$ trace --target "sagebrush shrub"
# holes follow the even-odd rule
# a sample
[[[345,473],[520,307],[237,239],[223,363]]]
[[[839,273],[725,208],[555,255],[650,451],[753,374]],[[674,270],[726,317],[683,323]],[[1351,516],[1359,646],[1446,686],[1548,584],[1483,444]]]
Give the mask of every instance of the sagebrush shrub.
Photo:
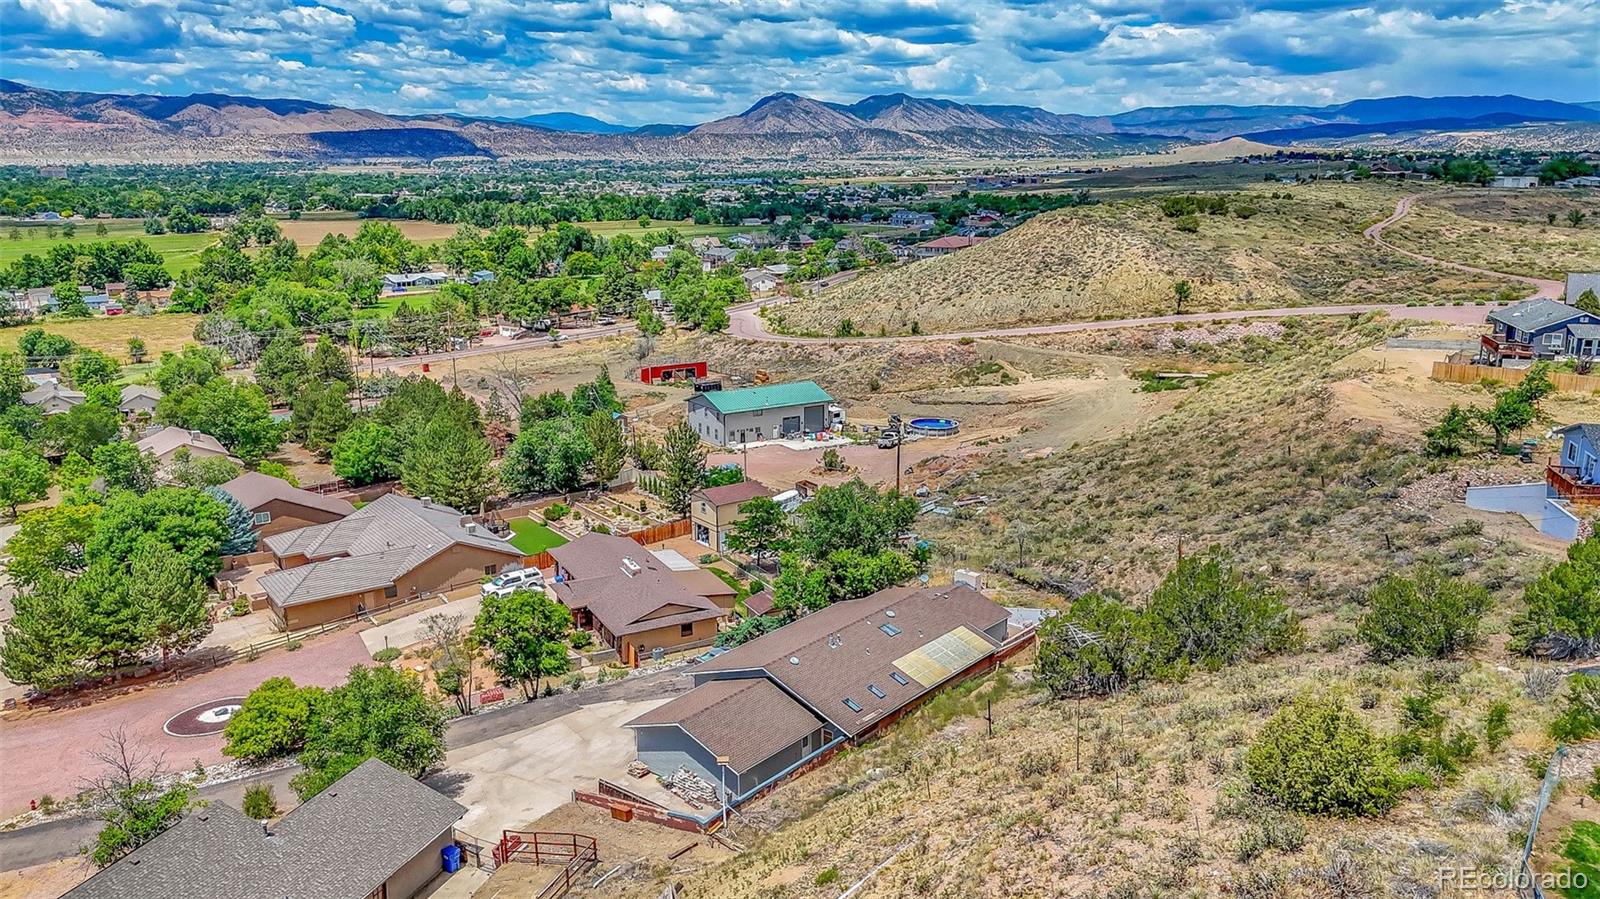
[[[1307,814],[1339,816],[1363,816],[1383,814],[1397,802],[1405,784],[1396,770],[1395,759],[1383,741],[1338,698],[1320,698],[1307,695],[1297,699],[1269,719],[1245,755],[1245,772],[1255,790],[1282,807]]]

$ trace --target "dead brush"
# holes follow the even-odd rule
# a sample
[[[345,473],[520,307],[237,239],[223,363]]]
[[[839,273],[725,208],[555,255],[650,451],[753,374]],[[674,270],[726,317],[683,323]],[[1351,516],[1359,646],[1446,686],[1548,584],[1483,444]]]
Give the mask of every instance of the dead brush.
[[[1563,679],[1555,671],[1539,666],[1535,666],[1526,670],[1523,675],[1522,684],[1524,694],[1533,701],[1542,703],[1547,701],[1557,692]]]

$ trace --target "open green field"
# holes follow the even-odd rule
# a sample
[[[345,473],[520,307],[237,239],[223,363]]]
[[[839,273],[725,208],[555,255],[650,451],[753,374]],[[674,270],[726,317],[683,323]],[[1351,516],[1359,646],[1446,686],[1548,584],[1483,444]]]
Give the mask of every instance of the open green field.
[[[530,518],[517,518],[509,522],[512,532],[509,542],[525,555],[532,555],[563,545],[568,542],[565,538],[548,527]]]
[[[141,239],[162,255],[170,272],[176,276],[197,266],[200,252],[215,242],[218,236],[215,232],[153,235],[146,234],[141,220],[120,220],[94,221],[78,224],[76,234],[70,241],[62,235],[58,226],[55,238],[49,238],[47,227],[35,225],[0,228],[0,266],[8,265],[28,253],[43,255],[58,243],[87,244],[109,240]],[[97,235],[96,229],[99,224],[106,225],[107,235]]]
[[[193,341],[193,332],[200,316],[184,313],[162,313],[148,316],[129,315],[83,319],[50,320],[37,324],[0,329],[0,350],[15,351],[23,333],[30,327],[42,327],[45,331],[66,336],[76,343],[105,353],[120,361],[127,361],[127,339],[137,335],[145,340],[149,357],[157,357],[163,351],[176,350]]]
[[[1573,863],[1566,870],[1571,876],[1572,885],[1561,891],[1569,899],[1600,899],[1600,824],[1592,821],[1579,821],[1574,823],[1567,841],[1562,851],[1564,856]],[[1578,876],[1581,872],[1585,881],[1582,887],[1577,885]]]

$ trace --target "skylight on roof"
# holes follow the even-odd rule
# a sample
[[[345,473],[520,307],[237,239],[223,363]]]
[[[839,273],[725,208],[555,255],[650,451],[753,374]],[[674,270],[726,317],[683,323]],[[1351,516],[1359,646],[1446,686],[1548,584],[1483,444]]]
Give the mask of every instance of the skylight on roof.
[[[862,712],[862,706],[853,699],[848,697],[843,700],[843,704],[853,712]]]
[[[867,688],[871,694],[878,698],[882,699],[886,698],[886,694],[875,684],[869,684]]]
[[[880,624],[880,630],[890,637],[899,635],[902,631],[894,625],[889,623]]]
[[[897,671],[891,671],[890,677],[902,686],[909,686],[909,679],[904,675]]]

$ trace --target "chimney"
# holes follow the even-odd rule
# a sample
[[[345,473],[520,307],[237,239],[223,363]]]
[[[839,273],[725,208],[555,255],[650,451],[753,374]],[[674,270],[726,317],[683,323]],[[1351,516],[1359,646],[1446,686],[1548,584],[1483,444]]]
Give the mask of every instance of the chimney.
[[[476,534],[478,529],[477,523],[469,521],[465,525],[465,531],[469,534]]]

